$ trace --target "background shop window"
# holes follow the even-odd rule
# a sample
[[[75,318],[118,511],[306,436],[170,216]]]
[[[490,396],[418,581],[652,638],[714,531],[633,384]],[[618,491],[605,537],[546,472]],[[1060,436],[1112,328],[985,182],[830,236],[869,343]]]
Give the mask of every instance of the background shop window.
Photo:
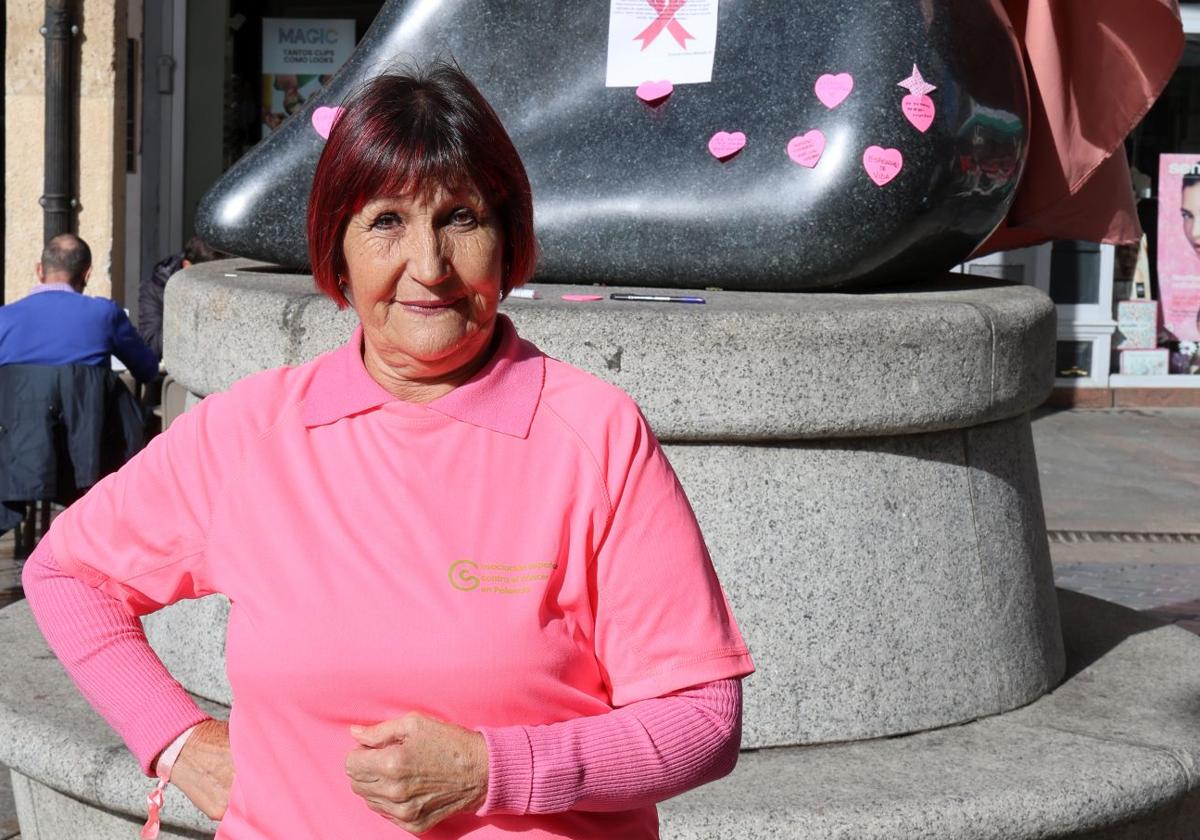
[[[1060,378],[1088,378],[1092,377],[1093,357],[1093,344],[1089,341],[1058,341],[1056,347],[1056,376]]]
[[[1099,304],[1101,287],[1101,249],[1098,243],[1075,241],[1056,241],[1053,246],[1051,258],[1050,295],[1056,304]]]

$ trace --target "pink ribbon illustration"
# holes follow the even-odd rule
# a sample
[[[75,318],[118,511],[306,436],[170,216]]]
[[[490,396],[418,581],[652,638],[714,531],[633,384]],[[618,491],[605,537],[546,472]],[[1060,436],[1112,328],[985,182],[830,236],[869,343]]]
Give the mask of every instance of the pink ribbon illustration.
[[[658,13],[658,17],[644,30],[633,39],[643,41],[642,51],[646,49],[661,33],[665,28],[682,48],[687,49],[687,41],[694,38],[674,17],[682,8],[688,0],[647,0],[648,4]]]

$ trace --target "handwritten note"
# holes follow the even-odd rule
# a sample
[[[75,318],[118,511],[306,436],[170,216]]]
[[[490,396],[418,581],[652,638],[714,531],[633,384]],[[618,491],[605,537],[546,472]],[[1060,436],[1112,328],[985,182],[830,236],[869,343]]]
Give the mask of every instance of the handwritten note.
[[[834,109],[848,97],[854,88],[854,80],[851,74],[847,73],[825,74],[819,77],[814,86],[814,91],[821,102],[829,109]]]
[[[877,146],[871,146],[865,152],[863,158],[863,165],[868,175],[875,184],[881,187],[892,181],[900,172],[903,167],[903,156],[899,150],[892,148],[887,149]]]
[[[814,129],[804,134],[792,138],[787,145],[787,151],[789,158],[799,165],[809,168],[815,167],[823,154],[826,144],[826,138],[822,132]]]
[[[909,94],[902,99],[902,111],[911,124],[921,132],[925,133],[933,123],[936,113],[936,106],[931,98],[925,95],[920,96]]]
[[[708,144],[708,149],[713,156],[723,161],[727,160],[738,154],[746,145],[746,135],[742,132],[729,132],[719,131],[712,136]]]

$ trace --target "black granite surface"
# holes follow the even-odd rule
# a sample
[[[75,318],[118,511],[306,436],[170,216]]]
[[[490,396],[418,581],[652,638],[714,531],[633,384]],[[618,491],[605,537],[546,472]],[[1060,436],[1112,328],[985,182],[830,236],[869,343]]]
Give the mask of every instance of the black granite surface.
[[[605,88],[609,3],[592,0],[390,0],[328,88],[234,166],[203,199],[197,214],[197,230],[214,245],[231,253],[298,268],[307,265],[303,212],[323,140],[311,126],[311,111],[337,103],[359,82],[405,60],[452,56],[471,75],[502,117],[525,161],[534,187],[538,236],[544,250],[537,279],[562,282],[789,291],[877,286],[943,271],[964,259],[1000,223],[1012,201],[1026,155],[1028,108],[1023,66],[998,0],[722,0],[712,83],[681,85],[657,108],[639,101],[632,88]],[[905,117],[901,107],[914,63],[930,85],[937,116],[924,134]],[[905,165],[892,181],[877,187],[864,169],[863,154],[871,145],[901,151]],[[815,169],[796,164],[787,156],[788,141],[815,128],[824,133],[828,145]],[[813,92],[818,76],[850,72],[856,83],[848,98],[831,111]],[[716,131],[745,132],[746,147],[724,163],[709,153],[708,140]]]

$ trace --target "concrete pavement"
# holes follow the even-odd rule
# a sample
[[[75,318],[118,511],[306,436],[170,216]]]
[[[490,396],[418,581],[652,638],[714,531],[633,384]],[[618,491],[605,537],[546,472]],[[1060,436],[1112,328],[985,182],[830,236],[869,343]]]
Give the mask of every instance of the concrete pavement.
[[[1036,416],[1033,426],[1057,585],[1147,612],[1200,634],[1200,409],[1126,409],[1051,411]]]

